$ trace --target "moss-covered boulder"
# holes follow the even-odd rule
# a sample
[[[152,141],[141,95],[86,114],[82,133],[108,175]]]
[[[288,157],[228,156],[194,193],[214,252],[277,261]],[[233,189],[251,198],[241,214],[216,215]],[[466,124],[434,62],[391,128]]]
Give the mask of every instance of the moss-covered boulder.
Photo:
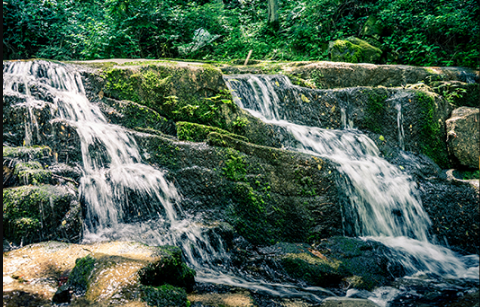
[[[61,186],[56,186],[40,184],[35,186],[33,185],[14,187],[3,189],[3,234],[6,239],[14,244],[25,244],[52,239],[61,239],[74,242],[78,240],[81,233],[82,226],[81,207],[77,200],[76,189],[73,185]]]
[[[307,246],[299,247],[297,246],[280,257],[280,262],[287,273],[292,277],[306,281],[309,285],[326,286],[331,286],[336,287],[342,284],[348,285],[349,288],[364,289],[369,290],[379,286],[384,285],[393,280],[393,276],[400,276],[402,272],[401,268],[394,265],[388,256],[388,249],[378,242],[366,241],[357,238],[343,237],[333,237],[323,241],[311,248]]]
[[[345,40],[338,40],[330,42],[329,47],[329,53],[332,61],[338,62],[361,63],[376,63],[380,58],[382,51],[378,48],[371,45],[367,42],[363,40],[359,39],[355,37],[349,37]]]
[[[462,107],[453,110],[450,118],[446,120],[447,136],[447,142],[450,153],[452,154],[461,166],[473,169],[477,169],[480,165],[479,161],[480,141],[480,113],[478,108]]]
[[[98,63],[80,62],[90,68],[88,72],[84,72],[86,87],[100,92],[87,94],[93,102],[101,102],[102,110],[106,113],[106,117],[113,123],[118,123],[130,128],[154,129],[175,136],[175,131],[172,122],[182,121],[206,125],[222,129],[246,137],[252,142],[263,145],[280,147],[280,133],[236,106],[222,78],[222,72],[213,66],[200,63],[191,63],[164,61],[127,62],[118,60],[111,60],[111,65],[102,65],[98,68],[92,69]],[[155,111],[146,114],[147,109]],[[122,101],[118,100],[128,100],[134,103]]]

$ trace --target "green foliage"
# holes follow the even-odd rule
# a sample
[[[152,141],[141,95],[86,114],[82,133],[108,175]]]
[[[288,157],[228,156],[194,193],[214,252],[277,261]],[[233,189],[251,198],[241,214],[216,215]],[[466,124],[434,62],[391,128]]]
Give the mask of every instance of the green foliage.
[[[239,139],[248,142],[248,140],[246,137],[234,134],[222,129],[215,127],[208,126],[194,123],[186,122],[177,122],[177,137],[181,140],[192,141],[197,142],[201,142],[206,140],[208,135],[212,132],[215,132],[223,135],[227,135],[233,138]]]
[[[378,0],[340,0],[282,1],[279,10],[278,28],[267,24],[267,2],[262,0],[229,1],[226,5],[221,1],[181,0],[87,0],[83,1],[63,0],[7,0],[4,4],[3,20],[4,36],[4,59],[42,57],[55,59],[138,58],[187,57],[191,59],[214,60],[226,60],[245,59],[249,50],[253,50],[252,59],[279,60],[329,60],[327,52],[329,42],[351,36],[358,36],[384,51],[383,63],[477,67],[480,54],[479,26],[477,17],[480,13],[480,9],[475,0]],[[209,33],[213,39],[207,39],[200,45],[193,35],[201,29]]]
[[[230,157],[225,163],[226,167],[222,168],[223,172],[223,175],[229,179],[235,181],[244,181],[246,173],[245,162],[242,156],[239,156],[236,152],[232,150],[230,156]]]

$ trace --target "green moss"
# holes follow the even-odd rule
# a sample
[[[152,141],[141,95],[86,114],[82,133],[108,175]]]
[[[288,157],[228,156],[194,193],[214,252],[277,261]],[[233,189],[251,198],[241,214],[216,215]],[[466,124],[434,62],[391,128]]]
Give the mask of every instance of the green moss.
[[[52,151],[49,146],[41,146],[21,147],[17,147],[3,146],[3,159],[8,160],[17,159],[26,161],[42,159],[51,157]]]
[[[110,99],[104,99],[104,103],[109,106],[112,107],[122,114],[120,119],[115,118],[115,123],[132,129],[136,129],[140,128],[145,129],[151,129],[163,132],[164,133],[171,133],[172,125],[167,119],[154,110],[150,108],[140,104],[128,101],[118,101]]]
[[[236,202],[236,203],[230,215],[230,222],[241,236],[245,237],[248,241],[254,244],[270,244],[275,240],[276,236],[272,230],[272,226],[267,220],[265,202],[260,193],[256,192],[248,183],[238,182],[234,185],[232,195]]]
[[[333,42],[330,49],[331,57],[332,61],[337,61],[353,63],[359,63],[363,62],[368,63],[374,63],[379,59],[381,54],[381,50],[360,39],[354,37],[350,37],[345,40],[337,40]]]
[[[231,180],[236,181],[241,181],[245,180],[246,171],[245,166],[245,162],[243,158],[244,157],[239,156],[235,151],[231,151],[230,157],[229,158],[225,163],[226,167],[222,168],[223,174],[226,177]]]
[[[297,85],[303,87],[314,89],[318,88],[322,88],[316,86],[315,77],[314,79],[313,74],[317,71],[315,69],[312,73],[312,76],[313,82],[309,80],[305,80],[295,75],[286,73],[285,75],[291,80],[292,84]]]
[[[163,285],[158,287],[148,286],[142,286],[143,294],[141,297],[142,301],[147,302],[148,306],[165,307],[171,307],[175,306],[182,307],[188,307],[189,303],[187,300],[187,294],[183,288],[176,287],[169,285]]]
[[[90,255],[84,256],[86,257],[76,259],[75,266],[72,270],[68,278],[67,286],[75,291],[77,295],[81,295],[85,293],[88,289],[89,285],[89,280],[92,275],[93,269],[94,269],[96,260]]]
[[[331,51],[331,57],[332,61],[338,61],[352,63],[359,63],[360,59],[363,57],[362,50],[359,46],[355,45],[348,41],[344,40],[338,40],[334,42],[333,47]]]
[[[315,249],[301,250],[294,250],[287,254],[281,258],[281,264],[290,276],[303,280],[312,285],[338,287],[341,282],[347,282],[352,288],[365,289],[370,290],[377,286],[386,284],[391,277],[390,273],[386,270],[388,259],[386,252],[386,248],[382,245],[376,242],[363,241],[357,238],[341,237],[336,236],[322,241]]]
[[[18,162],[15,166],[14,175],[18,177],[20,184],[25,185],[31,184],[34,185],[46,184],[51,183],[52,179],[52,174],[50,171],[43,169],[42,165],[36,161],[34,162]]]
[[[385,101],[388,95],[383,91],[368,91],[368,98],[366,107],[365,112],[364,124],[365,128],[373,132],[378,133],[382,133],[382,127],[381,123],[384,116],[385,111]]]
[[[429,157],[442,168],[448,168],[448,156],[446,147],[441,130],[440,124],[437,120],[436,111],[436,106],[434,98],[426,93],[422,92],[418,92],[416,96],[420,110],[418,122],[419,124],[419,131],[418,135],[421,152]]]
[[[177,137],[181,140],[192,141],[197,142],[201,142],[206,140],[209,133],[214,132],[224,135],[227,135],[233,138],[240,139],[248,143],[248,139],[246,137],[234,134],[220,128],[216,127],[209,126],[188,122],[177,122]]]
[[[25,244],[41,241],[51,236],[55,235],[55,230],[61,223],[65,213],[69,210],[72,195],[66,192],[64,188],[55,186],[45,185],[37,186],[23,186],[3,189],[3,233],[6,238],[16,244],[22,242]]]
[[[180,248],[172,246],[165,250],[162,246],[162,257],[159,261],[151,263],[139,271],[139,279],[142,284],[146,285],[157,286],[166,284],[170,284],[176,286],[186,288],[187,290],[191,290],[195,282],[194,277],[196,273],[193,269],[191,269],[182,261]]]

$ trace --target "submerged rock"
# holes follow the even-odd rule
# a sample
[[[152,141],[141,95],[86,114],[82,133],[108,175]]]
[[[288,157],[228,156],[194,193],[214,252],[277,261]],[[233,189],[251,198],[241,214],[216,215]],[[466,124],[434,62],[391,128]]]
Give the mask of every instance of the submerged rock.
[[[447,131],[447,141],[449,150],[453,156],[457,159],[459,164],[465,167],[475,169],[479,168],[480,135],[480,115],[478,108],[461,107],[453,111],[450,118],[446,121]]]

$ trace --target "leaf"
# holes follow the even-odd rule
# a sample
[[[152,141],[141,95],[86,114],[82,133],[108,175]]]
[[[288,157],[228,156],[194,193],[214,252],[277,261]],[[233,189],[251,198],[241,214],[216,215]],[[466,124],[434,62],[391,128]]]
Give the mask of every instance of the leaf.
[[[385,141],[385,137],[384,139],[383,135],[380,135],[379,138],[381,141]]]
[[[308,250],[314,255],[322,259],[323,260],[328,261],[328,259],[322,254],[320,252],[310,248]]]

